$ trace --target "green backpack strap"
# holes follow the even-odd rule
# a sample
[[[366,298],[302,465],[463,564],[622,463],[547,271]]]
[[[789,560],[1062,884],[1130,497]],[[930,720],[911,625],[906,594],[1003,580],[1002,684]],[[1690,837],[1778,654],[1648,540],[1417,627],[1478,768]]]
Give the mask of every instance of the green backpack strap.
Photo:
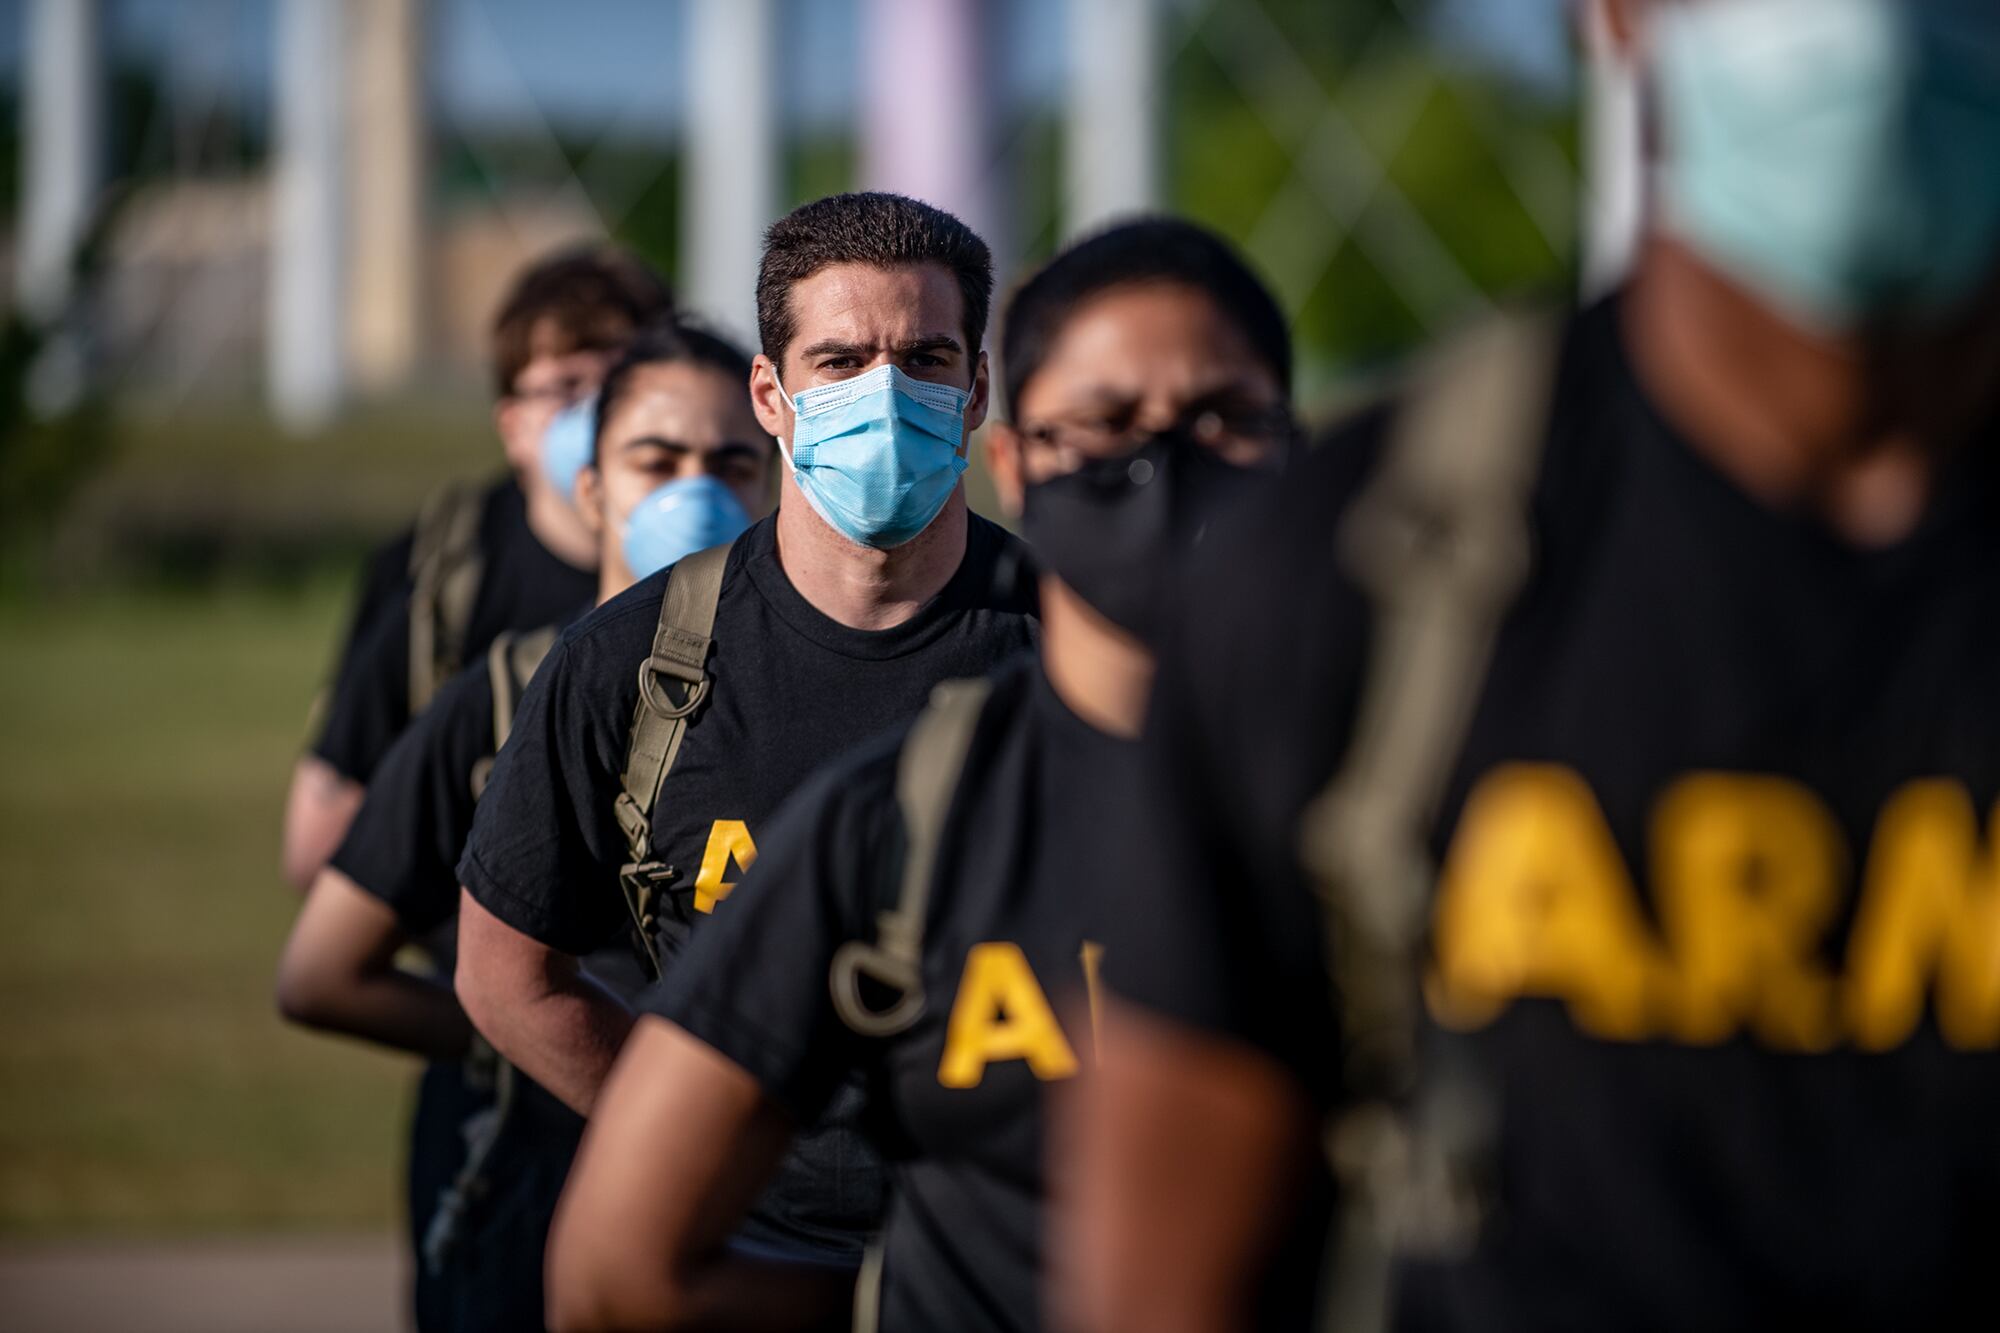
[[[638,670],[639,697],[629,735],[628,752],[614,811],[630,856],[618,875],[634,935],[635,953],[649,977],[658,978],[661,968],[653,937],[661,896],[677,876],[675,869],[652,857],[652,812],[691,719],[710,692],[706,663],[731,542],[688,555],[671,568],[650,655]],[[663,678],[678,682],[678,698]]]
[[[1510,316],[1481,325],[1421,363],[1375,479],[1355,502],[1339,533],[1343,563],[1375,605],[1375,630],[1352,741],[1340,771],[1303,815],[1301,852],[1320,894],[1349,1101],[1327,1126],[1328,1152],[1343,1189],[1343,1215],[1331,1238],[1320,1327],[1366,1331],[1386,1326],[1390,1254],[1405,1245],[1435,1250],[1469,1242],[1478,1222],[1477,1176],[1487,1120],[1467,1081],[1448,1071],[1417,1079],[1419,961],[1434,875],[1426,839],[1473,714],[1499,629],[1527,573],[1531,551],[1530,504],[1547,427],[1562,329],[1555,316]]]
[[[463,482],[443,486],[426,498],[415,524],[408,572],[412,587],[409,611],[409,703],[412,716],[426,707],[442,684],[460,669],[474,603],[483,573],[484,560],[479,541],[485,506],[485,489],[475,484]]]
[[[472,792],[475,800],[482,796],[490,779],[497,754],[509,737],[520,698],[537,669],[552,649],[560,634],[560,627],[552,625],[521,633],[502,632],[488,649],[488,669],[493,699],[493,754],[480,758],[471,775]]]
[[[906,837],[898,905],[879,914],[876,941],[848,941],[834,953],[830,975],[831,996],[837,1013],[854,1032],[867,1037],[889,1037],[907,1029],[923,1012],[925,1001],[921,978],[922,947],[929,895],[947,819],[981,713],[992,689],[984,678],[947,681],[936,686],[905,741],[898,758],[895,793]],[[886,1010],[871,1009],[860,993],[864,977],[897,994],[895,1002]]]

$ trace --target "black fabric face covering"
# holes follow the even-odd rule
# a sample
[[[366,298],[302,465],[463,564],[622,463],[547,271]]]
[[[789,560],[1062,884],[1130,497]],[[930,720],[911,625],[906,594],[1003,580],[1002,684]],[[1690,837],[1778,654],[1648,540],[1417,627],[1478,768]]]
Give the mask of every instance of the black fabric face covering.
[[[1168,573],[1177,559],[1198,542],[1207,521],[1257,474],[1256,470],[1234,467],[1179,432],[1153,436],[1134,452],[1113,458],[1088,460],[1073,472],[1025,487],[1022,533],[1043,564],[1107,619],[1149,645],[1157,640]]]

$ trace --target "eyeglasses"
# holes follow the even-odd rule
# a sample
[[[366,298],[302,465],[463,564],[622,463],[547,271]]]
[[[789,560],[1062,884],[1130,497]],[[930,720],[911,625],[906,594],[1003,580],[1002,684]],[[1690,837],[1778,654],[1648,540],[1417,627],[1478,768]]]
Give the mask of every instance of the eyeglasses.
[[[1155,437],[1178,435],[1215,452],[1223,460],[1247,467],[1266,462],[1275,465],[1299,434],[1297,423],[1288,407],[1278,406],[1258,408],[1205,408],[1185,416],[1161,431],[1143,428],[1135,422],[1110,419],[1036,422],[1021,427],[1021,433],[1030,443],[1056,452],[1063,466],[1072,468],[1087,459],[1110,457],[1132,451]]]

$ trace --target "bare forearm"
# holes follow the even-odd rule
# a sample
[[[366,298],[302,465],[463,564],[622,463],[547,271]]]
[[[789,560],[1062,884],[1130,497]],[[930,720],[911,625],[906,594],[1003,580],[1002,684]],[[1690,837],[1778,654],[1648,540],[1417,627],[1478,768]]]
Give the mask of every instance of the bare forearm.
[[[579,1113],[588,1116],[634,1021],[631,1011],[611,992],[578,971],[547,980],[536,992],[514,1003],[502,1002],[485,1005],[473,1011],[480,1029],[500,1054]]]
[[[314,1028],[351,1035],[434,1059],[458,1059],[468,1051],[474,1028],[450,989],[437,981],[390,969],[353,978],[303,1004],[282,1004],[288,1018]]]
[[[722,1333],[729,1330],[762,1330],[785,1333],[846,1327],[851,1311],[855,1276],[853,1271],[761,1261],[727,1253],[716,1256],[676,1281],[654,1266],[638,1263],[593,1269],[558,1281],[557,1297],[551,1309],[551,1327],[560,1330],[673,1330],[677,1333]],[[607,1246],[606,1257],[628,1256],[633,1252]]]

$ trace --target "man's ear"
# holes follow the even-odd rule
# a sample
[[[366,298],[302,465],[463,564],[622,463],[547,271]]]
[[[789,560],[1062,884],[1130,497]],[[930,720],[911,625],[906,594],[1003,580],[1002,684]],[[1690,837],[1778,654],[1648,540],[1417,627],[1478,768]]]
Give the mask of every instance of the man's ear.
[[[760,425],[766,433],[776,438],[789,439],[792,433],[793,411],[788,395],[781,383],[778,369],[770,358],[760,353],[753,359],[749,387],[752,408]]]
[[[965,417],[965,434],[968,439],[985,421],[988,414],[990,382],[988,356],[982,348],[977,360]]]
[[[1020,433],[1008,423],[994,422],[986,432],[984,446],[986,464],[1002,508],[1008,517],[1018,519],[1023,512],[1024,476],[1022,453],[1023,443]]]
[[[594,462],[579,470],[576,477],[574,495],[575,507],[592,534],[601,538],[608,524],[602,478]]]

